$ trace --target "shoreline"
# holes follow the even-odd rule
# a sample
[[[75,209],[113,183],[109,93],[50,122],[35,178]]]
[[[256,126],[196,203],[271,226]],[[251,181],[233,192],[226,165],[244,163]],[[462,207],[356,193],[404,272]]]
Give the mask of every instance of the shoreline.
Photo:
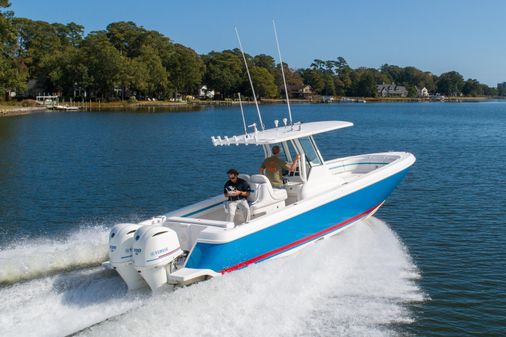
[[[134,103],[130,103],[126,101],[100,102],[63,102],[62,105],[71,105],[79,107],[79,111],[97,110],[102,111],[122,109],[139,110],[163,108],[191,110],[207,106],[232,106],[239,105],[239,101],[235,100],[195,100],[191,101],[176,102],[168,101],[142,101]],[[338,96],[333,102],[322,102],[321,98],[307,99],[290,99],[290,103],[295,104],[353,104],[376,103],[436,103],[445,102],[449,103],[474,102],[482,102],[492,100],[505,100],[506,97],[447,97],[444,101],[428,99],[400,97],[373,97],[369,98],[359,97],[347,97],[350,101],[341,102],[341,97]],[[18,105],[0,105],[0,117],[6,117],[24,115],[39,112],[52,111],[45,107],[29,107]],[[286,99],[261,99],[258,104],[286,104]],[[254,104],[253,101],[248,100],[241,103],[248,105]]]
[[[193,100],[177,102],[169,101],[141,101],[134,103],[130,103],[126,101],[100,102],[101,101],[76,102],[71,104],[79,107],[83,110],[95,109],[102,110],[126,108],[129,109],[164,108],[178,108],[191,109],[196,107],[215,106],[234,106],[239,105],[239,100],[226,99],[228,100]],[[433,103],[442,102],[439,100],[417,98],[383,97],[371,97],[367,98],[363,97],[346,97],[354,101],[344,102],[340,102],[341,96],[336,96],[333,102],[322,102],[320,97],[309,99],[290,99],[290,104],[348,104],[353,103],[357,104],[370,103],[413,103],[424,102]],[[506,97],[485,97],[447,97],[443,102],[481,102],[491,100],[504,100]],[[259,99],[258,104],[286,104],[286,99]],[[248,105],[255,104],[253,100],[243,100],[242,105]],[[62,103],[67,105],[67,102]]]
[[[6,117],[24,115],[30,114],[38,112],[42,112],[47,111],[47,108],[43,107],[34,107],[12,106],[0,106],[0,117]]]

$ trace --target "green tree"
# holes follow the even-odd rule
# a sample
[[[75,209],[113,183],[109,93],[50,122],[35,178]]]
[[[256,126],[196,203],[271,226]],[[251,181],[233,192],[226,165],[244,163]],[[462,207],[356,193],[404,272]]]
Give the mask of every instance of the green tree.
[[[397,83],[406,85],[407,86],[416,86],[420,88],[426,87],[429,91],[433,91],[435,88],[435,86],[432,74],[428,72],[424,72],[414,67],[405,67],[402,71],[401,77]]]
[[[63,93],[68,97],[84,97],[85,93],[89,96],[87,91],[92,85],[93,78],[91,77],[88,66],[88,61],[84,53],[84,49],[68,49],[62,61],[63,71],[62,79],[63,85]]]
[[[116,87],[121,85],[120,77],[124,64],[124,59],[120,53],[111,43],[104,32],[95,32],[88,35],[83,41],[80,51],[82,53],[80,59],[84,64],[87,69],[87,76],[89,76],[89,81],[88,92],[93,96],[108,99],[112,98]]]
[[[401,67],[393,65],[392,65],[385,64],[380,67],[380,71],[387,76],[388,80],[387,82],[389,83],[394,82],[400,84],[402,83],[403,79],[403,70]]]
[[[57,35],[60,39],[60,45],[67,47],[71,46],[78,48],[83,39],[84,27],[81,25],[72,22],[66,25],[57,23],[52,24],[53,27]]]
[[[23,18],[15,18],[14,23],[16,29],[18,42],[16,54],[19,61],[26,65],[29,70],[29,77],[37,82],[40,89],[46,92],[56,92],[61,93],[65,91],[68,80],[65,77],[65,67],[67,67],[75,51],[80,45],[82,41],[82,37],[83,27],[74,23],[70,23],[66,25],[60,24],[51,24],[41,21],[34,21]]]
[[[253,66],[250,70],[252,78],[256,93],[259,98],[274,98],[278,97],[278,89],[276,85],[274,80],[274,76],[265,68],[256,66]],[[251,91],[248,92],[251,94]]]
[[[376,97],[377,95],[377,83],[374,77],[371,73],[365,73],[364,76],[363,74],[357,84],[355,97],[356,96],[369,97]]]
[[[306,69],[301,71],[301,75],[304,81],[304,83],[310,85],[316,93],[322,94],[323,91],[325,87],[325,84],[322,73],[316,69]]]
[[[121,91],[118,93],[122,100],[134,96],[142,95],[143,96],[147,94],[150,78],[149,71],[146,64],[141,61],[137,58],[132,59],[122,56],[122,66],[118,75],[119,79],[119,84]]]
[[[195,51],[180,44],[174,44],[174,51],[166,65],[169,73],[169,77],[177,92],[188,94],[191,94],[196,92],[198,88],[202,83],[205,67],[203,60]]]
[[[388,77],[383,73],[377,69],[361,67],[354,70],[351,74],[352,84],[350,89],[349,94],[353,96],[374,97],[377,95],[377,84],[382,83],[388,81]]]
[[[274,59],[272,56],[264,54],[260,54],[253,57],[253,63],[255,66],[264,68],[269,71],[270,74],[271,72],[271,75],[275,76],[276,72],[276,64]]]
[[[148,46],[144,46],[140,51],[140,55],[135,59],[140,63],[144,64],[147,70],[148,78],[147,84],[147,88],[145,94],[151,97],[155,97],[162,99],[166,97],[169,93],[170,83],[168,79],[168,74],[158,54],[152,47]]]
[[[334,80],[335,84],[336,92],[337,95],[345,95],[350,91],[352,86],[352,82],[351,75],[353,71],[346,61],[343,57],[338,57],[336,63],[336,71],[337,75]]]
[[[174,47],[169,38],[165,36],[158,32],[152,30],[148,31],[144,30],[142,34],[139,36],[134,45],[131,57],[138,56],[143,46],[149,46],[154,49],[157,53],[161,60],[163,65],[167,68],[170,66],[169,63],[174,52]]]
[[[106,28],[106,33],[107,37],[112,45],[123,55],[130,57],[134,57],[140,55],[140,47],[138,39],[146,31],[142,27],[138,27],[134,22],[128,21],[130,22],[116,22],[109,24]]]
[[[288,64],[283,63],[285,77],[289,93],[293,92],[297,92],[304,87],[304,83],[300,73],[289,68]],[[276,65],[275,80],[276,85],[278,88],[278,92],[285,98],[285,91],[282,76],[281,67],[280,63]]]
[[[478,80],[474,79],[468,79],[464,84],[462,88],[462,94],[466,96],[482,96],[484,93],[483,87]]]
[[[452,71],[441,74],[437,82],[437,91],[442,94],[450,96],[458,96],[461,92],[464,85],[464,80],[461,74],[455,71]]]
[[[334,76],[329,72],[325,73],[324,73],[322,78],[323,80],[324,86],[322,90],[321,91],[322,94],[327,95],[333,96],[336,94],[335,81]]]
[[[240,51],[236,50],[226,50],[222,52],[211,52],[203,57],[206,69],[204,80],[208,87],[219,91],[222,97],[231,97],[236,93],[243,89],[244,80],[246,75],[244,70],[244,66],[240,55]]]
[[[498,91],[497,88],[489,87],[489,86],[485,84],[481,84],[483,91],[484,95],[487,96],[496,96],[498,95]]]
[[[346,94],[346,86],[342,80],[339,76],[336,76],[333,78],[334,82],[334,86],[336,95],[343,96]]]
[[[38,77],[43,78],[47,77],[47,65],[57,52],[62,50],[62,42],[57,33],[56,27],[44,21],[33,21],[29,19],[21,18],[16,18],[14,21],[17,31],[19,45],[18,54],[30,68],[30,78],[36,78]]]
[[[154,49],[157,53],[166,68],[173,52],[173,47],[169,38],[156,31],[148,30],[142,27],[137,26],[134,22],[115,22],[108,25],[106,29],[106,33],[109,40],[120,53],[120,54],[129,58],[133,58],[139,56],[143,47],[148,46]]]
[[[10,2],[7,0],[0,0],[0,94],[0,100],[8,91],[18,92],[26,90],[26,83],[28,74],[28,70],[22,59],[17,58],[16,52],[17,50],[17,39],[15,27],[13,23],[13,12],[6,10],[10,6]]]
[[[311,69],[316,70],[321,72],[325,71],[326,67],[326,62],[323,60],[319,59],[315,59],[310,66]]]
[[[317,94],[324,95],[328,95],[332,96],[337,94],[344,95],[347,87],[351,85],[351,80],[350,75],[352,71],[344,58],[340,57],[336,60],[327,60],[315,59],[310,66],[310,68],[298,70],[298,72],[302,78],[305,84],[310,85]]]
[[[335,64],[337,75],[340,75],[346,72],[351,70],[351,69],[347,62],[344,58],[340,56],[336,59]]]
[[[408,95],[406,96],[413,98],[418,96],[418,94],[417,90],[415,86],[411,84],[405,85],[408,92]]]
[[[426,87],[429,91],[433,91],[436,89],[434,76],[429,72],[424,72],[414,67],[409,66],[403,68],[398,66],[385,64],[380,67],[380,72],[385,75],[384,79],[386,83],[391,83],[393,82],[397,84],[406,86],[410,92],[410,95],[414,95],[415,86],[421,88]]]

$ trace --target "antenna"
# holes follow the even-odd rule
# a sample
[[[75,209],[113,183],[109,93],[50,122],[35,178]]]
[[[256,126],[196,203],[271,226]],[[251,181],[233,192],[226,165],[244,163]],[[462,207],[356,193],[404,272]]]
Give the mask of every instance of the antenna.
[[[248,77],[251,87],[257,112],[262,130],[264,130],[264,126],[259,108],[252,80],[247,62],[243,49],[242,45],[237,28],[236,26],[235,29],[236,34],[239,44],[242,55],[245,65]]]
[[[291,109],[289,99],[289,94],[287,89],[287,85],[285,76],[283,63],[280,49],[279,42],[275,22],[273,19],[273,25],[276,43],[280,62],[280,64],[282,75],[284,85],[285,93],[287,104],[289,116],[290,125],[293,125]]]
[[[239,101],[243,124],[245,136],[247,135],[247,130],[245,118],[243,107],[241,99],[241,95],[239,92],[238,95]]]

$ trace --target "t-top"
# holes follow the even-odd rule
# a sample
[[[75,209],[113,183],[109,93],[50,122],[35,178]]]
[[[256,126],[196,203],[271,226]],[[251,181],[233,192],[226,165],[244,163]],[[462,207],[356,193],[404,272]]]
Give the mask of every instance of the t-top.
[[[241,191],[242,192],[251,192],[251,189],[248,183],[244,180],[240,178],[237,178],[237,181],[234,183],[230,180],[227,181],[224,186],[224,193],[231,192],[237,190]],[[246,197],[241,195],[242,196],[229,196],[228,199],[230,201],[235,201],[243,199],[246,199]]]
[[[265,159],[262,164],[261,168],[266,170],[266,175],[269,180],[274,187],[283,187],[282,169],[289,169],[288,163],[281,159],[276,156],[272,156]]]

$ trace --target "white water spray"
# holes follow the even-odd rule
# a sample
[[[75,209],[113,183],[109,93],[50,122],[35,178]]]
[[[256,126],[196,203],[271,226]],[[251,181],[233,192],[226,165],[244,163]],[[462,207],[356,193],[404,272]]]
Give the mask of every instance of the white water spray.
[[[106,271],[99,267],[89,269],[69,272],[19,283],[11,286],[0,288],[0,337],[22,337],[66,336],[109,318],[123,313],[141,305],[149,295],[147,293],[127,294],[127,289],[120,278],[111,271]]]
[[[55,273],[60,271],[95,265],[99,264],[107,259],[107,237],[109,229],[101,226],[85,227],[65,238],[57,239],[48,239],[22,240],[0,250],[0,284],[13,283]]]
[[[413,319],[408,304],[426,300],[417,283],[419,273],[401,242],[384,222],[371,218],[354,226],[333,238],[316,243],[291,256],[258,264],[222,277],[154,297],[147,293],[127,294],[125,286],[115,274],[101,271],[97,268],[56,275],[0,288],[0,313],[0,332],[0,336],[63,336],[78,331],[81,336],[109,336],[138,335],[163,336],[364,336],[395,336],[399,325],[412,323]],[[388,328],[395,323],[396,328]]]

